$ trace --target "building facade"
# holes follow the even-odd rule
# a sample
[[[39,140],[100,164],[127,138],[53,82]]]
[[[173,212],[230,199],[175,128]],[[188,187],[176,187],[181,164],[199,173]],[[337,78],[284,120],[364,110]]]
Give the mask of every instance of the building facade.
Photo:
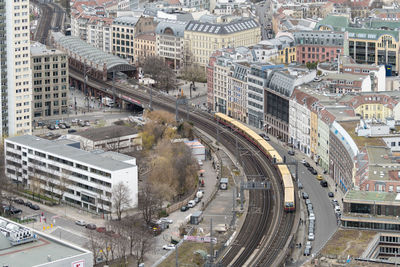
[[[184,32],[187,22],[173,21],[161,21],[157,26],[155,31],[156,33],[156,41],[157,55],[163,59],[166,63],[169,66],[177,72],[181,69],[184,63]]]
[[[148,57],[152,57],[156,56],[156,38],[155,33],[149,32],[151,33],[144,33],[136,35],[134,40],[135,54],[135,64],[139,64],[140,62],[144,62],[144,60]]]
[[[45,194],[61,199],[71,204],[95,213],[108,213],[116,211],[112,201],[112,194],[114,186],[121,182],[130,190],[131,196],[130,208],[137,206],[138,178],[136,159],[125,155],[112,152],[99,152],[93,153],[82,150],[76,147],[77,143],[74,141],[64,140],[52,141],[29,135],[25,135],[6,139],[4,144],[6,163],[6,176],[16,182],[21,183],[32,191],[41,191]]]
[[[0,69],[1,115],[1,131],[2,136],[13,136],[19,134],[27,134],[31,133],[31,112],[32,90],[31,80],[30,57],[29,0],[22,0],[20,1],[4,1],[0,2],[0,28],[2,31],[0,38]]]
[[[58,50],[45,48],[47,47],[40,43],[34,43],[31,47],[32,80],[33,86],[32,117],[33,122],[41,120],[48,119],[53,116],[58,116],[62,115],[67,116],[69,109],[69,100],[68,61],[67,54]]]
[[[122,58],[130,60],[131,63],[134,63],[135,55],[134,49],[135,47],[134,42],[135,36],[143,33],[154,32],[155,28],[154,19],[151,17],[142,17],[125,16],[123,17],[119,17],[114,19],[112,23],[112,53]]]
[[[250,64],[246,62],[234,62],[232,67],[234,68],[231,72],[231,78],[229,79],[228,90],[227,104],[228,110],[227,108],[228,115],[238,120],[243,122],[247,122],[247,97],[248,93],[247,86],[247,75],[250,70]]]
[[[253,19],[242,18],[223,23],[224,22],[214,23],[195,21],[190,21],[187,25],[184,33],[185,47],[185,56],[188,64],[195,63],[205,68],[212,53],[214,51],[218,49],[230,47],[231,48],[242,46],[249,46],[256,45],[261,39],[261,30],[257,21]]]
[[[294,32],[294,36],[296,44],[296,59],[298,63],[302,64],[328,61],[333,62],[338,59],[338,56],[343,54],[344,50],[345,34],[340,32],[322,31],[297,31],[299,32]]]

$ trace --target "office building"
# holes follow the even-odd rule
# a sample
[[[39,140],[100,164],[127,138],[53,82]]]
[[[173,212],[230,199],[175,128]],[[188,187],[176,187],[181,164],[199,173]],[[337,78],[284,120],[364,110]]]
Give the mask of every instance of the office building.
[[[29,0],[11,1],[3,1],[0,2],[0,29],[2,33],[0,36],[0,56],[1,104],[1,127],[0,131],[3,136],[13,136],[19,134],[27,134],[31,133],[31,100],[32,96],[31,83],[30,54],[29,7]]]
[[[31,45],[32,82],[33,86],[32,117],[33,123],[54,116],[67,116],[69,107],[68,70],[68,61],[67,54],[59,50],[46,48],[45,45],[37,42]]]
[[[210,57],[215,50],[228,47],[233,48],[241,46],[250,46],[258,44],[261,39],[261,31],[260,26],[256,20],[247,18],[234,19],[227,22],[221,20],[221,18],[217,18],[214,22],[190,21],[187,25],[184,33],[185,47],[185,55],[187,64],[195,63],[205,68],[207,65]]]
[[[121,182],[129,188],[131,196],[130,207],[136,207],[138,199],[138,171],[136,163],[136,159],[116,152],[97,150],[90,152],[79,149],[79,142],[65,139],[52,141],[29,135],[7,138],[4,145],[6,162],[6,176],[32,190],[39,189],[47,195],[60,199],[74,206],[96,213],[109,213],[114,211],[112,204],[112,192],[115,185]]]

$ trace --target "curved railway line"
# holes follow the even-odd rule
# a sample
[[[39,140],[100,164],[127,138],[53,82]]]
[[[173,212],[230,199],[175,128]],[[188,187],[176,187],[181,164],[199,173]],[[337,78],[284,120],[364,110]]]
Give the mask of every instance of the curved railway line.
[[[293,227],[295,227],[295,219],[296,213],[284,213],[282,181],[277,179],[278,174],[275,168],[268,158],[261,153],[256,146],[250,143],[243,137],[238,134],[238,140],[241,146],[250,151],[251,157],[244,155],[243,162],[243,168],[246,174],[258,174],[268,178],[271,183],[271,190],[267,191],[261,190],[250,191],[248,212],[243,225],[235,240],[229,249],[222,257],[220,261],[220,266],[280,266],[284,261],[289,251],[288,247],[293,234]],[[194,124],[197,127],[214,136],[216,127],[222,127],[208,114],[191,112],[189,118]],[[174,112],[175,108],[174,100],[167,96],[162,94],[157,94],[153,92],[153,105]],[[145,92],[119,86],[115,85],[116,89],[125,94],[146,103],[149,101],[149,95]],[[234,154],[235,150],[235,133],[231,131],[221,131],[220,138],[221,143]],[[87,84],[96,88],[111,88],[112,84],[97,80],[90,79]],[[70,68],[70,75],[77,77],[82,80],[82,75],[78,72]],[[182,115],[186,111],[179,109]]]

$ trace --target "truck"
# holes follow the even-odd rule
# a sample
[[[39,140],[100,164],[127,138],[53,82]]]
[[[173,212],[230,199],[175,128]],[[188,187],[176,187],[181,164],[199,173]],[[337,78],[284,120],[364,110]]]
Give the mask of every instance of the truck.
[[[112,99],[108,97],[103,97],[102,100],[102,104],[106,106],[110,107],[114,105],[114,103],[113,99]]]

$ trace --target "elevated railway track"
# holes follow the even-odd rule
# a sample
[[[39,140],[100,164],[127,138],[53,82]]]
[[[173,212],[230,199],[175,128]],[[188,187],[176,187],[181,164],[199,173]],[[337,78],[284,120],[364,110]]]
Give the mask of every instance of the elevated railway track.
[[[271,182],[271,191],[249,191],[249,208],[241,230],[230,247],[217,261],[217,266],[281,266],[287,257],[293,235],[297,228],[297,212],[289,213],[284,212],[284,207],[283,203],[284,193],[281,180],[275,167],[268,158],[263,155],[258,148],[243,137],[232,131],[221,130],[219,142],[234,154],[236,147],[236,137],[241,147],[250,152],[242,157],[244,173],[250,176],[254,175],[259,177],[253,179],[260,179],[264,177]],[[215,137],[217,127],[221,127],[210,114],[196,111],[189,114],[189,119],[197,127]],[[114,87],[115,95],[123,95],[135,100],[137,104],[144,106],[149,103],[149,95],[143,88],[137,89],[121,86],[115,83]],[[175,112],[175,99],[167,95],[153,92],[153,107]],[[112,83],[93,79],[88,79],[87,85],[108,94],[112,91]],[[83,81],[83,74],[71,69],[69,73],[72,78]],[[179,110],[182,118],[186,118],[186,112],[183,108]]]

